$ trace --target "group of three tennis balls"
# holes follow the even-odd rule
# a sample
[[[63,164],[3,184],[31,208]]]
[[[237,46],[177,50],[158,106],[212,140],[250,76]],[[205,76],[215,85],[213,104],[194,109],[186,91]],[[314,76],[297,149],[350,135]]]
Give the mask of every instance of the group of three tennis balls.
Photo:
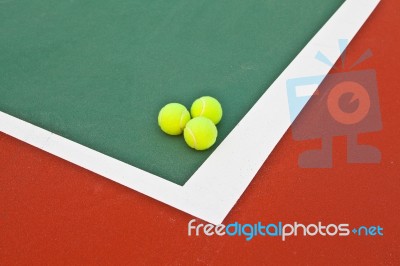
[[[170,103],[163,107],[159,113],[158,119],[158,123],[162,131],[170,135],[180,135],[183,133],[185,140],[189,147],[199,151],[208,149],[214,145],[218,135],[218,131],[216,125],[221,121],[223,113],[221,105],[215,98],[208,96],[204,96],[194,101],[189,112],[184,105],[177,103]]]

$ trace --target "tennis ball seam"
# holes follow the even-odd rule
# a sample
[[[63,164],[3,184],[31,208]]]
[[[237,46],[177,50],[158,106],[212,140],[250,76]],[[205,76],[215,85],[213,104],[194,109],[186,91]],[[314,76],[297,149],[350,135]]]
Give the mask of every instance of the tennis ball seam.
[[[191,129],[187,127],[186,127],[185,131],[186,129],[192,138],[194,143],[194,149],[197,149],[197,142],[195,137]]]
[[[202,101],[202,110],[200,114],[200,116],[203,116],[205,111],[206,106],[206,102],[204,98],[203,97],[199,99]]]
[[[183,119],[185,115],[185,111],[183,110],[181,115],[180,122],[180,128],[183,129],[184,129],[184,126],[182,125]]]

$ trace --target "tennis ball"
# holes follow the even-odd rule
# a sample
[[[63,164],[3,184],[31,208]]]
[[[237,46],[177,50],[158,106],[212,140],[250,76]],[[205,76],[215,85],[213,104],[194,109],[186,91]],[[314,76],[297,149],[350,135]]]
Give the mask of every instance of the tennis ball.
[[[192,148],[198,150],[205,150],[209,148],[215,144],[217,138],[218,132],[216,127],[214,123],[210,119],[203,117],[198,117],[193,119],[188,122],[184,131],[184,138],[187,144]]]
[[[194,102],[191,107],[191,114],[193,118],[198,117],[205,116],[203,117],[209,118],[216,126],[221,120],[223,115],[223,111],[220,103],[216,99],[209,96],[205,96],[200,98],[195,101]]]
[[[178,135],[182,134],[183,130],[190,119],[191,119],[190,114],[186,107],[178,103],[170,103],[165,106],[160,110],[158,118],[158,123],[161,129],[166,133],[170,135]]]

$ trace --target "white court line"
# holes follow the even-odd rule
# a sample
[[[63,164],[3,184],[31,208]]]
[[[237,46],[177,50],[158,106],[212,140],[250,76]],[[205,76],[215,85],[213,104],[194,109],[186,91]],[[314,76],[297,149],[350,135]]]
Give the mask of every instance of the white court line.
[[[286,88],[286,81],[293,78],[319,75],[326,76],[331,68],[314,59],[317,52],[321,50],[331,59],[338,59],[340,54],[337,44],[338,39],[345,39],[352,40],[379,2],[379,0],[347,0],[320,30],[268,89],[265,93],[200,168],[195,173],[183,187],[147,172],[100,153],[2,112],[0,112],[0,131],[73,163],[190,214],[213,224],[221,223],[240,197],[267,158],[291,124]]]
[[[316,94],[316,90],[318,87],[318,85],[312,84],[308,85],[306,85],[298,86],[296,88],[296,97],[311,97],[315,92]]]

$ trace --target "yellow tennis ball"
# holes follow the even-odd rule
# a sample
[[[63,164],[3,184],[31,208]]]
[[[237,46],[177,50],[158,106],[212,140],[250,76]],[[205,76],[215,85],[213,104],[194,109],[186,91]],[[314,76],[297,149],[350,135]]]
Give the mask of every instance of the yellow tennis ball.
[[[218,132],[216,127],[214,123],[210,119],[203,117],[198,117],[193,119],[188,122],[184,131],[184,138],[187,144],[192,148],[198,150],[205,150],[209,148],[215,144],[217,138]]]
[[[193,118],[203,116],[209,118],[216,126],[221,120],[223,115],[223,111],[220,103],[216,99],[209,96],[205,96],[200,98],[195,101],[194,102],[191,107],[191,114]]]
[[[190,119],[191,119],[190,114],[186,107],[178,103],[170,103],[163,107],[159,113],[158,119],[158,123],[161,129],[166,133],[170,135],[178,135],[182,134],[183,130]]]

